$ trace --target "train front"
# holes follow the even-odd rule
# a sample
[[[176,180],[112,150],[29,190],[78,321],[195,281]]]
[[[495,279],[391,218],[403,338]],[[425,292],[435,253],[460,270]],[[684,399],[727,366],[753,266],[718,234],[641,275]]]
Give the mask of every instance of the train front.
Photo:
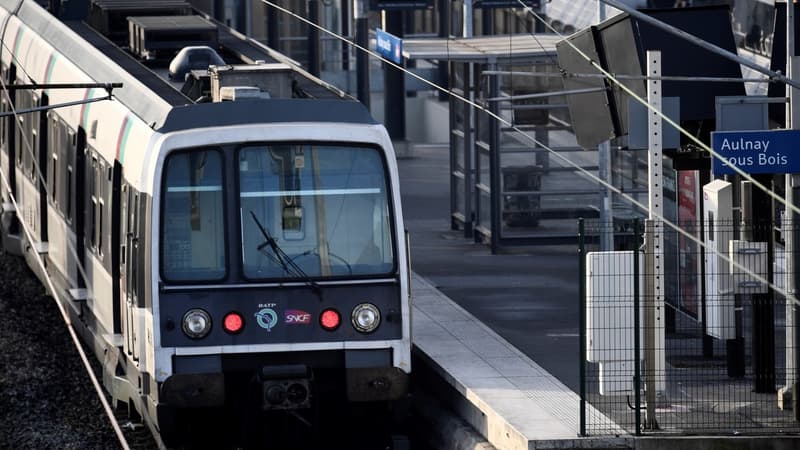
[[[384,402],[402,398],[407,393],[410,368],[410,327],[408,269],[394,153],[384,128],[373,123],[338,122],[334,117],[321,122],[287,122],[227,126],[181,131],[165,135],[155,169],[152,232],[153,343],[150,357],[155,373],[155,392],[150,392],[150,406],[155,406],[162,425],[184,410],[212,407],[254,407],[263,411],[290,410],[294,415],[313,410],[319,402]]]

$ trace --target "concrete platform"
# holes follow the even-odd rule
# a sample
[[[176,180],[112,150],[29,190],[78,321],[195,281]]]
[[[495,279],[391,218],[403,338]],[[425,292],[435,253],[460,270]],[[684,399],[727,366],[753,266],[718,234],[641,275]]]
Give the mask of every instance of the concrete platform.
[[[458,399],[450,405],[462,417],[498,449],[509,450],[567,448],[632,448],[632,442],[620,427],[619,438],[578,438],[579,422],[579,398],[575,393],[548,372],[435,288],[432,284],[417,274],[412,274],[413,316],[413,337],[416,348],[416,356],[458,393]],[[591,406],[587,406],[587,413],[594,421],[605,420],[604,428],[613,430],[614,424]]]

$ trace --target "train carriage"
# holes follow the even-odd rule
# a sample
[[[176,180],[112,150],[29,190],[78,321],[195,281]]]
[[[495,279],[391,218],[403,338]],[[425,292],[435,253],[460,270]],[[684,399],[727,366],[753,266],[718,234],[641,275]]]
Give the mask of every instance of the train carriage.
[[[358,103],[259,44],[214,23],[221,34],[218,50],[231,65],[194,70],[185,79],[211,77],[209,99],[255,92],[260,99],[198,103],[179,92],[179,83],[155,75],[165,70],[155,62],[141,61],[83,22],[58,19],[32,1],[0,0],[2,77],[5,84],[124,83],[111,99],[0,118],[1,232],[3,249],[23,255],[40,278],[51,278],[57,291],[54,295],[66,308],[103,365],[105,386],[117,401],[130,403],[169,442],[180,440],[184,414],[210,407],[229,408],[251,405],[260,411],[289,410],[301,415],[322,401],[389,402],[407,394],[410,359],[409,270],[394,152],[385,129]],[[101,88],[63,89],[10,89],[1,101],[4,112],[105,97]],[[259,84],[261,72],[269,72],[270,83]],[[45,271],[38,270],[37,257],[43,257]],[[236,85],[221,81],[230,74]]]

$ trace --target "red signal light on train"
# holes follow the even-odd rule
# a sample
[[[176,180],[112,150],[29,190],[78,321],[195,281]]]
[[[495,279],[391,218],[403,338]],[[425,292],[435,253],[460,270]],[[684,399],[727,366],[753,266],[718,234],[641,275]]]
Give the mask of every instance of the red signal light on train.
[[[338,328],[341,323],[341,317],[338,311],[334,309],[325,309],[320,316],[320,324],[325,330],[332,331]]]
[[[223,327],[225,331],[231,334],[236,334],[242,331],[244,324],[244,319],[239,313],[235,312],[229,312],[224,318],[223,323]]]

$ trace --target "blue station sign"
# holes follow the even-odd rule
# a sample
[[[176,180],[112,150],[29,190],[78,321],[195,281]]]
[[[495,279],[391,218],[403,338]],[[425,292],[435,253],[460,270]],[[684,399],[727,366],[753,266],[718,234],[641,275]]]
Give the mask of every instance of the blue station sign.
[[[713,171],[715,175],[735,174],[732,165],[749,174],[773,174],[800,173],[800,130],[774,130],[770,131],[712,132],[711,139],[713,150],[719,154],[723,160],[713,157]]]
[[[402,64],[403,60],[402,51],[402,39],[399,38],[378,28],[376,31],[376,50],[378,54],[392,61],[397,64]]]

